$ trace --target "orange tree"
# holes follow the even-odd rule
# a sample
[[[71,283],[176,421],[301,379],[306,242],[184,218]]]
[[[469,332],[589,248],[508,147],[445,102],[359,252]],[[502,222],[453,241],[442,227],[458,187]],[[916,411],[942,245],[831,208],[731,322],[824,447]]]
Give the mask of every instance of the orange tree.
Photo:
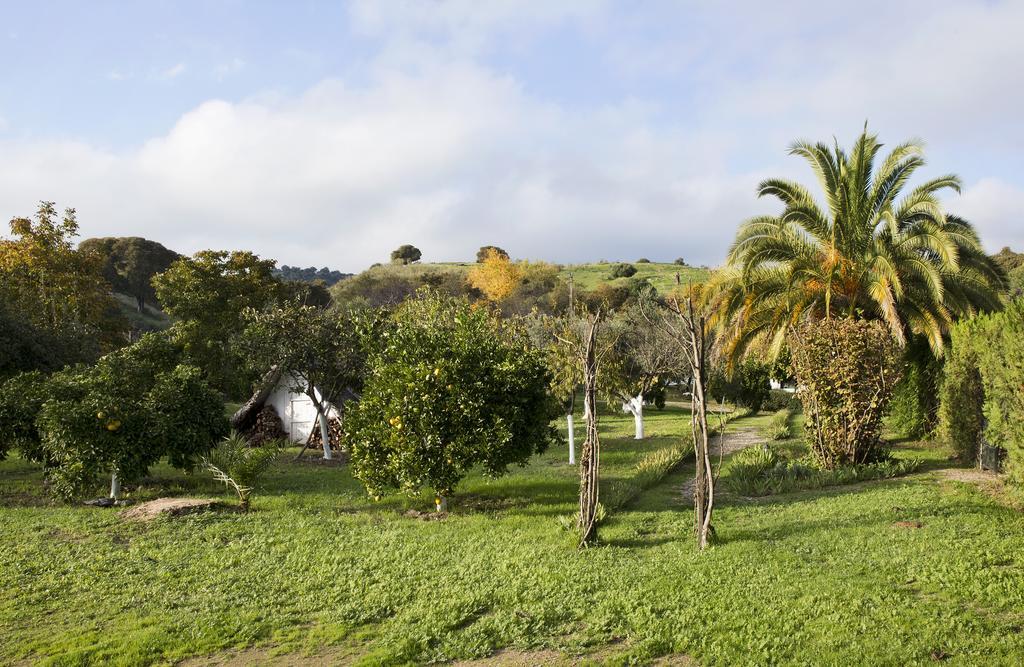
[[[379,339],[381,343],[369,354],[368,371],[362,396],[347,412],[343,436],[350,450],[353,473],[375,497],[393,489],[414,494],[425,486],[435,492],[439,509],[445,508],[445,499],[470,469],[479,466],[488,476],[501,476],[511,464],[522,464],[560,438],[551,422],[561,414],[559,404],[549,391],[550,377],[541,351],[532,346],[524,329],[515,322],[503,321],[487,309],[475,307],[464,301],[424,291],[398,307]]]
[[[75,366],[48,377],[36,372],[16,376],[0,386],[0,432],[11,433],[13,442],[26,457],[45,466],[52,490],[67,499],[91,489],[100,473],[112,475],[111,495],[118,496],[122,480],[132,481],[144,475],[150,466],[165,457],[176,467],[191,467],[227,430],[223,400],[207,383],[199,369],[181,362],[181,350],[168,333],[144,335],[137,343],[102,357],[94,366]]]

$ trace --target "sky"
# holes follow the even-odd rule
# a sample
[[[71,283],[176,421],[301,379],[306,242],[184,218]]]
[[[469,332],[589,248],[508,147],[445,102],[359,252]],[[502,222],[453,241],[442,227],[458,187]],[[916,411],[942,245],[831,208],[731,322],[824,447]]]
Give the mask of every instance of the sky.
[[[947,209],[974,222],[988,251],[1024,245],[1024,2],[915,1],[669,2],[415,0],[250,2],[242,0],[0,1],[0,218],[32,214],[41,199],[76,208],[82,236],[144,236],[185,254],[204,249],[249,249],[284,264],[357,271],[382,260],[399,244],[416,244],[426,261],[471,260],[480,245],[500,245],[514,257],[565,263],[646,259],[720,265],[740,221],[780,209],[779,203],[756,198],[757,182],[776,175],[815,184],[809,168],[786,151],[797,138],[851,144],[866,123],[888,145],[919,137],[928,151],[921,178],[957,173],[965,188],[945,198]]]

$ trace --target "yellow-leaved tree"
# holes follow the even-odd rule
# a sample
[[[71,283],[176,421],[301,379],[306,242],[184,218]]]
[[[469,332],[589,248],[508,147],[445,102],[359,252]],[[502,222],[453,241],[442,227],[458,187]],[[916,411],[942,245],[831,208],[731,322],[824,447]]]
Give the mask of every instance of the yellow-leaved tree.
[[[523,272],[522,268],[496,249],[488,248],[485,256],[481,262],[470,270],[468,278],[470,285],[482,292],[489,301],[496,303],[503,301],[513,293],[522,281],[523,277]]]

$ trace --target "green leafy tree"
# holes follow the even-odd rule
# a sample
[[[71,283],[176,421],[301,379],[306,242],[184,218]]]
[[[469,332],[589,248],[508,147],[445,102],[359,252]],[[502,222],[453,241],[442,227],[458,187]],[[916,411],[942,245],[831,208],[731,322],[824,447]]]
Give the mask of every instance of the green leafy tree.
[[[100,356],[99,341],[88,327],[75,323],[67,323],[58,331],[36,325],[27,316],[8,305],[0,297],[0,380],[21,372],[36,370],[51,372],[59,369],[66,365],[95,359]]]
[[[197,365],[208,373],[214,385],[233,397],[243,397],[250,388],[255,376],[245,372],[246,365],[229,343],[244,327],[243,313],[249,308],[261,309],[281,297],[281,284],[273,275],[274,261],[261,259],[253,253],[244,251],[229,252],[208,250],[196,253],[193,257],[183,257],[173,263],[169,269],[153,278],[157,297],[167,313],[180,321],[176,331],[187,352]]]
[[[541,353],[529,343],[526,333],[512,322],[503,322],[487,309],[474,307],[463,301],[426,292],[398,307],[381,339],[381,346],[370,354],[366,384],[360,400],[347,411],[343,434],[350,449],[353,472],[376,497],[392,488],[413,493],[426,486],[437,494],[439,510],[468,471],[478,465],[488,476],[500,476],[511,464],[525,464],[530,457],[558,441],[558,434],[551,422],[561,413],[557,400],[549,393],[550,378]]]
[[[11,239],[0,239],[0,300],[11,310],[37,329],[66,340],[85,337],[93,339],[98,349],[109,350],[122,344],[121,324],[115,316],[116,306],[109,293],[109,287],[102,274],[102,259],[91,251],[75,249],[72,241],[79,231],[74,209],[66,209],[61,218],[52,202],[41,202],[34,218],[16,218],[10,221]]]
[[[422,255],[420,250],[414,246],[409,244],[405,244],[400,246],[391,253],[390,258],[392,262],[398,264],[409,264],[414,263],[420,260]]]
[[[844,317],[881,321],[900,344],[913,334],[925,337],[936,356],[942,353],[943,339],[955,319],[975,312],[999,309],[1006,275],[982,250],[976,231],[967,221],[945,212],[938,197],[945,190],[960,191],[960,180],[952,174],[932,178],[904,193],[907,183],[924,162],[921,143],[911,141],[897,146],[879,162],[881,143],[865,129],[849,153],[837,145],[795,143],[790,152],[809,162],[826,196],[822,207],[807,188],[793,181],[771,178],[760,183],[759,196],[777,198],[784,206],[782,213],[755,217],[742,224],[729,253],[727,266],[714,278],[720,290],[718,308],[724,323],[721,341],[727,354],[736,359],[749,345],[764,345],[774,352],[782,346],[787,332],[800,321]]]
[[[146,305],[156,305],[156,296],[152,281],[154,276],[166,270],[181,256],[157,242],[138,237],[107,237],[86,239],[79,244],[80,250],[97,254],[103,259],[103,274],[114,290],[135,297],[138,312],[143,313]]]
[[[30,458],[44,464],[53,489],[66,499],[90,489],[100,473],[112,474],[111,496],[119,495],[121,481],[138,479],[157,461],[166,457],[171,465],[188,469],[227,431],[223,400],[206,382],[200,369],[181,363],[181,350],[167,334],[147,334],[133,345],[104,356],[93,367],[73,367],[48,377],[36,372],[14,377],[0,388],[0,424],[15,434],[15,444]]]
[[[634,416],[635,438],[639,440],[645,438],[643,410],[645,402],[654,402],[666,382],[688,375],[688,371],[683,368],[686,363],[656,318],[664,314],[656,304],[649,303],[646,309],[637,303],[621,312],[611,323],[610,339],[614,341],[614,354],[607,357],[604,366],[604,383],[621,402],[623,411]]]
[[[316,407],[325,459],[331,458],[328,416],[331,405],[341,408],[347,399],[358,395],[362,388],[366,370],[366,347],[380,327],[381,315],[372,311],[350,311],[318,308],[291,301],[262,310],[249,309],[244,314],[246,326],[236,343],[236,349],[254,372],[263,373],[274,367],[287,378],[293,391],[306,394]]]
[[[770,396],[770,382],[772,375],[772,366],[761,362],[753,358],[748,358],[730,368],[724,365],[716,366],[708,379],[708,393],[720,402],[728,402],[756,413],[761,409]]]

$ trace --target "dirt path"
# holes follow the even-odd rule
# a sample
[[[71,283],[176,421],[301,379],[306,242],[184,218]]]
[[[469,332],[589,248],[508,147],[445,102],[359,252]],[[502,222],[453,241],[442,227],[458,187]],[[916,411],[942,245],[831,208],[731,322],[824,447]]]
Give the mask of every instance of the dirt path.
[[[715,434],[711,436],[709,446],[713,464],[717,465],[718,459],[722,456],[728,455],[749,447],[760,445],[766,442],[766,438],[759,433],[755,428],[742,428],[730,432],[727,425],[724,439]],[[681,495],[685,503],[692,502],[695,480],[689,479],[682,485]]]

